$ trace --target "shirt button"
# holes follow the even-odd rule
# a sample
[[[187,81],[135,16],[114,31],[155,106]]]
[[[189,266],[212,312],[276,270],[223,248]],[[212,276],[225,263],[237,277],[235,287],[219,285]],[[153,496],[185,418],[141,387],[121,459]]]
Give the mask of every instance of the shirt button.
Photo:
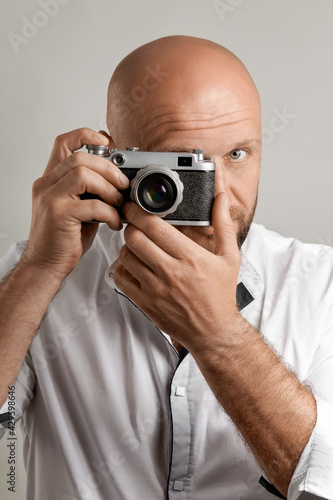
[[[183,491],[184,483],[183,481],[175,480],[173,486],[173,490],[178,491]]]
[[[185,388],[180,386],[177,386],[175,390],[175,395],[178,396],[183,397],[185,394]]]

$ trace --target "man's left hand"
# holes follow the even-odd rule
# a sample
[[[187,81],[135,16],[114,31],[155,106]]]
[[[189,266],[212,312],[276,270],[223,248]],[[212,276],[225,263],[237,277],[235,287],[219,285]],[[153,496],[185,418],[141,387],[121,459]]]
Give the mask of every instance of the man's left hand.
[[[240,259],[234,227],[230,215],[226,195],[220,192],[215,199],[213,209],[212,224],[214,228],[215,254],[198,245],[160,217],[143,212],[135,203],[125,204],[124,213],[129,223],[125,230],[125,244],[119,253],[118,266],[114,272],[114,283],[122,291],[163,331],[189,350],[212,341],[216,335],[224,332],[239,315],[236,303],[236,290]]]

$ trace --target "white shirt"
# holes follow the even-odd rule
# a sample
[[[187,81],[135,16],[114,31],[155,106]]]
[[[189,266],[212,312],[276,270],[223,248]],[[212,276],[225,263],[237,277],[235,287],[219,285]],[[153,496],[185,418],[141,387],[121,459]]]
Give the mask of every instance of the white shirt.
[[[68,278],[52,302],[22,366],[15,384],[15,419],[21,419],[28,480],[27,500],[165,500],[269,500],[275,497],[257,482],[263,474],[229,418],[218,404],[190,353],[182,359],[166,335],[159,331],[131,301],[113,288],[107,269],[116,258],[123,243],[123,233],[113,232],[102,225],[93,245]],[[242,261],[239,277],[242,314],[247,321],[260,330],[295,371],[301,381],[310,383],[318,403],[318,422],[298,464],[289,489],[288,499],[333,499],[333,249],[318,245],[306,245],[290,238],[284,238],[254,223],[242,250]],[[1,262],[0,275],[4,275],[19,257],[25,245],[17,244]],[[8,412],[5,404],[0,414]],[[6,429],[0,425],[0,434]]]

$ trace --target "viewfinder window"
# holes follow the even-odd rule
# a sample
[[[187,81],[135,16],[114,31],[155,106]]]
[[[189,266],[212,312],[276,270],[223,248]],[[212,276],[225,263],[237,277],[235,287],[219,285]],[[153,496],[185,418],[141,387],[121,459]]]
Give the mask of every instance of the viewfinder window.
[[[192,157],[188,157],[180,156],[178,158],[178,166],[183,167],[192,167]]]

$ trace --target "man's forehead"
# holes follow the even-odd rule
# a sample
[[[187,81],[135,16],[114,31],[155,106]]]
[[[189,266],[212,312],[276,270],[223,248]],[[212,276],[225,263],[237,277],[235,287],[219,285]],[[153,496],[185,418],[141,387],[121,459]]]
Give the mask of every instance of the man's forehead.
[[[154,143],[146,143],[145,149],[150,150],[183,153],[192,153],[193,149],[201,149],[205,150],[205,157],[215,156],[222,156],[232,150],[241,149],[245,149],[250,150],[254,153],[260,151],[262,143],[260,130],[256,133],[247,136],[239,134],[231,137],[212,136],[209,140],[205,137],[199,135],[195,136],[189,140],[181,137],[182,136],[177,137],[173,136],[168,139],[163,139]]]
[[[234,148],[236,149],[240,149],[244,147],[250,147],[254,149],[258,149],[262,146],[262,142],[260,137],[250,137],[248,138],[243,139],[245,140],[239,141],[234,143]],[[173,144],[172,144],[168,146],[163,146],[165,149],[166,147],[168,152],[182,152],[191,153],[193,149],[201,149],[199,148],[193,148],[193,145],[190,146],[185,144],[183,147],[177,146]]]
[[[137,117],[136,122],[143,136],[155,138],[158,136],[168,138],[177,132],[177,137],[190,138],[194,136],[205,137],[216,135],[240,135],[237,140],[239,140],[255,134],[260,127],[260,107],[252,106],[248,102],[230,98],[225,102],[216,102],[215,108],[207,109],[203,104],[196,106],[194,102],[185,109],[180,105],[178,110],[175,102],[171,105],[154,103],[146,110],[143,108],[136,113]]]
[[[204,68],[197,64],[197,60],[193,52],[180,51],[174,62],[167,51],[157,55],[154,50],[152,60],[145,60],[144,68],[136,62],[133,67],[129,63],[134,57],[127,59],[120,72],[115,71],[119,76],[109,88],[108,111],[108,124],[110,133],[119,142],[125,137],[132,141],[139,141],[141,146],[148,147],[152,150],[157,150],[164,137],[171,138],[174,132],[177,133],[177,144],[173,147],[183,149],[183,143],[178,143],[179,135],[184,139],[213,136],[216,128],[216,134],[231,135],[237,128],[238,141],[249,135],[260,126],[260,101],[254,83],[242,63],[229,53],[221,53],[215,47],[211,50],[202,47],[197,51],[206,56]],[[153,83],[152,68],[158,61],[158,73]],[[150,79],[146,80],[147,66]],[[243,121],[249,121],[248,125],[242,125]],[[130,78],[124,78],[130,71]],[[181,43],[186,46],[188,41]]]

